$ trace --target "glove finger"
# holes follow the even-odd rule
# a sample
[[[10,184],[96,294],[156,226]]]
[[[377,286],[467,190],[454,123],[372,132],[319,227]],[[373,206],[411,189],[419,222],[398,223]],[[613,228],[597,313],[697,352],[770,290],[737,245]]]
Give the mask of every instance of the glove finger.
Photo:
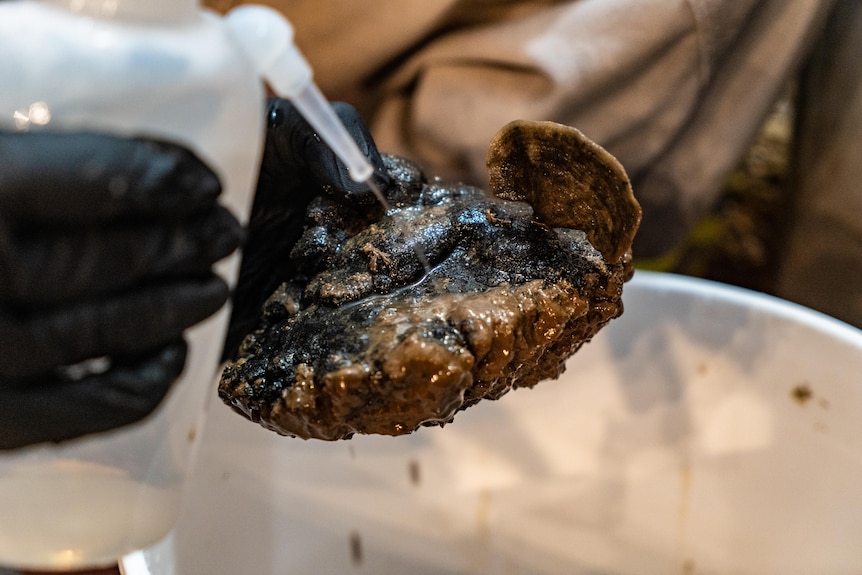
[[[183,370],[187,351],[186,343],[181,339],[170,344],[149,357],[113,365],[109,371],[77,380],[72,380],[56,377],[34,382],[0,386],[0,450],[18,448],[37,443],[63,441],[128,425],[139,421],[154,411]]]
[[[0,314],[0,374],[12,379],[31,378],[49,373],[59,366],[71,365],[91,358],[138,355],[143,351],[158,348],[180,337],[183,331],[215,313],[227,300],[229,293],[227,285],[217,275],[204,279],[192,279],[155,285],[108,298],[92,300],[30,317],[17,317],[8,312]]]
[[[239,246],[243,232],[241,226],[225,207],[214,206],[206,212],[178,222],[145,221],[140,223],[81,227],[65,230],[0,225],[0,296],[4,303],[27,307],[68,302],[120,290],[157,277],[206,274],[213,263],[230,254]]]
[[[204,163],[188,150],[170,143],[89,133],[0,133],[0,213],[20,219],[62,222],[102,221],[118,217],[145,215],[158,215],[179,218],[215,201],[221,190],[218,178]]]
[[[263,305],[281,283],[297,274],[296,265],[290,254],[293,247],[303,231],[304,215],[303,211],[293,211],[281,221],[264,226],[254,226],[249,231],[243,251],[243,255],[238,280],[232,296],[232,313],[223,351],[223,359],[231,357],[243,338],[257,326]]]
[[[261,183],[269,184],[278,189],[282,182],[304,182],[359,203],[372,203],[376,198],[366,182],[353,182],[347,168],[289,101],[275,98],[269,101],[267,115],[267,137],[261,172]],[[354,107],[342,102],[334,102],[333,108],[359,147],[375,168],[373,179],[378,188],[385,189],[389,181],[382,159],[370,132]]]
[[[347,169],[327,145],[326,150],[317,155],[308,158],[311,172],[314,178],[330,188],[332,192],[362,203],[375,203],[377,199],[373,192],[369,194],[370,188],[366,182],[357,183],[351,177]],[[375,169],[371,179],[378,190],[385,191],[391,182],[378,149],[367,126],[356,109],[345,102],[333,102],[332,106],[347,130],[356,142],[359,148]],[[315,161],[318,156],[322,161]]]

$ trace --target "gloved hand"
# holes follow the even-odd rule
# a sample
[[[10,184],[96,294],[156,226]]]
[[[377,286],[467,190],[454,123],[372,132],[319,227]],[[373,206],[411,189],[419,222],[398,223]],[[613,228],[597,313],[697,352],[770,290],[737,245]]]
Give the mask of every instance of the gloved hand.
[[[231,214],[216,203],[221,186],[212,171],[188,151],[170,144],[95,134],[0,133],[0,450],[46,441],[61,441],[139,421],[156,407],[184,367],[186,348],[181,333],[218,310],[229,297],[227,285],[211,271],[211,264],[232,252],[240,242],[242,230]]]
[[[181,332],[217,311],[228,297],[226,285],[210,271],[211,264],[234,251],[242,233],[236,220],[216,203],[221,188],[214,174],[187,150],[165,143],[95,134],[0,134],[0,450],[48,441],[61,441],[134,423],[153,411],[182,371],[187,353]],[[305,207],[322,190],[356,206],[376,201],[367,186],[352,181],[343,165],[288,102],[273,98],[268,105],[266,146],[237,291],[226,354],[256,325],[261,305],[283,279],[285,256],[301,233]],[[335,103],[337,113],[376,167],[376,184],[384,190],[388,183],[381,158],[367,129],[352,106]]]
[[[223,354],[224,358],[233,357],[243,338],[257,327],[263,304],[281,283],[298,273],[288,255],[296,242],[302,234],[306,208],[313,197],[325,192],[353,207],[370,206],[378,201],[368,185],[351,181],[347,169],[289,102],[274,97],[268,101],[266,140],[260,176],[243,250],[243,259],[238,283],[233,298],[233,312]],[[375,169],[373,183],[383,192],[391,182],[380,154],[367,127],[353,106],[340,102],[333,102],[334,110]]]

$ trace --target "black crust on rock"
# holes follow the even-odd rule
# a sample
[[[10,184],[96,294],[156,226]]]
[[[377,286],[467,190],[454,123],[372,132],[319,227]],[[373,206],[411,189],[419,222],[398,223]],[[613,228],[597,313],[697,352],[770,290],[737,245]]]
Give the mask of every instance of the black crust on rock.
[[[473,187],[426,181],[420,169],[408,160],[387,156],[384,162],[394,183],[385,193],[392,210],[385,214],[380,206],[360,212],[321,194],[308,206],[305,231],[290,255],[300,273],[286,280],[265,304],[259,328],[244,340],[237,359],[225,368],[218,391],[222,400],[253,421],[281,434],[329,440],[348,438],[355,433],[400,434],[451,421],[455,413],[485,398],[495,399],[516,387],[529,387],[563,372],[565,360],[609,321],[622,313],[621,289],[633,272],[627,246],[613,248],[624,255],[609,264],[580,229],[552,228],[538,219],[527,202],[505,200]],[[427,274],[416,251],[421,251],[433,269]]]

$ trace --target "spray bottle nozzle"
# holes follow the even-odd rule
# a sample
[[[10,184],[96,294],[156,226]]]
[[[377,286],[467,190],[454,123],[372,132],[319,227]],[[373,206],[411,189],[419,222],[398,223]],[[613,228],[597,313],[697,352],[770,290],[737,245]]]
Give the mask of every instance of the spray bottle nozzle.
[[[313,81],[311,68],[293,42],[293,29],[284,17],[275,10],[264,6],[246,5],[232,10],[226,17],[227,25],[259,73],[270,85],[277,95],[289,99],[303,116],[348,168],[350,176],[354,181],[361,182],[368,180],[373,174],[373,168]]]

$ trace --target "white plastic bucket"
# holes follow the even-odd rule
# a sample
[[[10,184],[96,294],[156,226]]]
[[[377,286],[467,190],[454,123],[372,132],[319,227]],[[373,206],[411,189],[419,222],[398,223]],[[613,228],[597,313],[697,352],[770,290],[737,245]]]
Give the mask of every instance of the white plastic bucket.
[[[407,437],[358,437],[348,442],[326,443],[278,437],[221,408],[213,407],[187,510],[172,541],[126,559],[127,574],[174,573],[489,575],[546,574],[845,574],[862,570],[862,331],[797,306],[746,291],[683,277],[639,272],[625,290],[626,312],[572,358],[562,378],[470,408],[444,429],[428,428]]]

